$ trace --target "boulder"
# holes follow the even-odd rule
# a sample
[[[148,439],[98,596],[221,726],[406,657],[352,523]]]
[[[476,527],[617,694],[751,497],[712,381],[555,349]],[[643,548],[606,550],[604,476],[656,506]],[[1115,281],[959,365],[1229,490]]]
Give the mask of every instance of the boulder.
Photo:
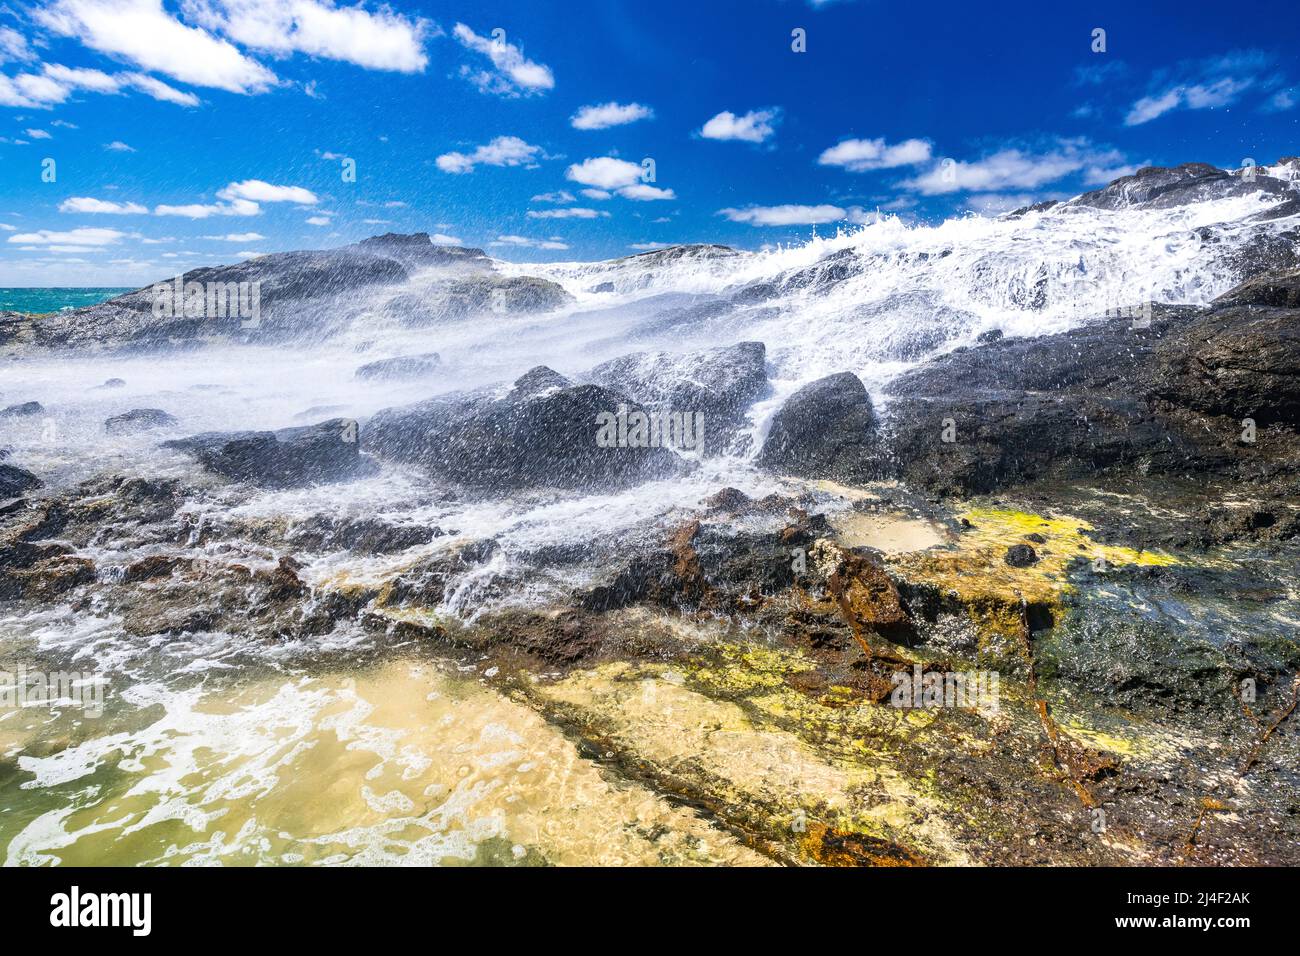
[[[33,401],[9,406],[0,411],[0,417],[26,417],[40,414],[44,412],[43,406],[39,402]]]
[[[598,442],[598,416],[640,410],[625,395],[597,385],[568,385],[549,369],[533,369],[502,399],[483,394],[449,396],[377,413],[367,424],[363,438],[368,448],[384,456],[422,466],[435,476],[472,487],[494,490],[548,487],[606,490],[679,474],[685,462],[665,447],[607,447]]]
[[[296,487],[349,480],[373,472],[373,465],[360,455],[359,428],[354,420],[339,418],[313,425],[259,432],[207,433],[163,443],[162,447],[179,450],[191,455],[208,470],[228,478],[267,487]]]
[[[154,408],[138,408],[119,415],[108,418],[104,423],[106,432],[110,434],[131,434],[177,424],[178,419],[163,410]]]
[[[620,357],[595,367],[587,376],[588,380],[624,393],[648,408],[661,412],[700,413],[703,417],[706,452],[716,452],[725,447],[731,434],[744,420],[746,409],[769,391],[763,343],[748,341],[729,346],[682,353],[642,352]]]
[[[870,479],[881,471],[880,454],[871,399],[860,379],[852,373],[842,372],[816,380],[802,387],[791,396],[773,418],[766,439],[758,457],[760,467],[782,474],[849,481]]]
[[[34,474],[19,467],[0,463],[0,500],[13,498],[41,485],[42,483]]]

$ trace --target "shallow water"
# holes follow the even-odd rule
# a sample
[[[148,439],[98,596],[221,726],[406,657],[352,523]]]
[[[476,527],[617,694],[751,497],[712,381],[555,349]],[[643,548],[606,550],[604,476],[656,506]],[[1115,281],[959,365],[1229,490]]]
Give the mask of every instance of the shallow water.
[[[541,362],[573,377],[603,360],[639,349],[675,350],[758,339],[767,345],[774,394],[751,409],[749,453],[707,460],[688,477],[605,495],[539,493],[501,500],[453,499],[413,470],[388,466],[376,477],[326,488],[255,492],[220,490],[185,506],[192,519],[297,521],[320,513],[439,525],[450,534],[397,555],[298,554],[308,584],[382,581],[406,564],[480,537],[498,540],[497,555],[451,588],[440,611],[469,620],[493,603],[541,603],[606,569],[588,563],[512,579],[521,556],[554,545],[592,548],[604,538],[659,535],[706,496],[729,484],[757,497],[788,487],[755,471],[749,459],[775,409],[800,384],[843,369],[858,373],[873,392],[902,370],[997,327],[1010,336],[1052,333],[1144,300],[1205,303],[1234,282],[1192,230],[1212,223],[1234,223],[1265,207],[1250,197],[1156,212],[1050,211],[1008,221],[968,217],[933,227],[909,227],[894,219],[795,248],[647,266],[645,260],[501,268],[557,280],[576,297],[576,308],[541,316],[480,316],[418,331],[363,321],[339,339],[313,346],[237,347],[163,357],[26,359],[5,364],[0,402],[41,401],[45,414],[6,422],[4,445],[55,489],[105,471],[204,481],[188,459],[158,450],[158,439],[203,431],[276,428],[342,416],[364,419],[382,408],[454,390],[501,385]],[[414,646],[377,646],[372,637],[345,629],[305,645],[261,646],[218,633],[155,641],[129,637],[109,609],[52,607],[31,615],[0,606],[0,668],[91,672],[108,682],[103,716],[66,705],[0,711],[0,839],[8,863],[762,863],[730,836],[635,784],[616,782],[536,713]],[[712,302],[750,284],[781,280],[838,252],[854,266],[833,284],[809,283],[776,299],[684,323],[664,313]],[[442,355],[440,375],[423,383],[377,384],[356,380],[355,367],[380,357],[429,351]],[[844,529],[902,552],[939,542],[940,531],[921,522],[884,527],[882,517],[844,520]],[[106,436],[103,419],[135,407],[160,407],[181,419],[173,431],[129,437]],[[132,558],[110,538],[86,554],[106,569]],[[250,544],[240,560],[269,565],[278,557]],[[373,295],[376,315],[391,291]],[[419,277],[398,293],[419,293]]]

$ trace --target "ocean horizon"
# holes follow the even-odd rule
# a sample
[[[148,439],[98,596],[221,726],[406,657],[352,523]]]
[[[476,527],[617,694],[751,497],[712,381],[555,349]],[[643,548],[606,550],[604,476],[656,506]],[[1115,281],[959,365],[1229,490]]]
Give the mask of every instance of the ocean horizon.
[[[130,291],[134,287],[83,287],[67,286],[63,287],[16,287],[0,288],[0,311],[6,311],[39,314],[69,310],[102,302]]]

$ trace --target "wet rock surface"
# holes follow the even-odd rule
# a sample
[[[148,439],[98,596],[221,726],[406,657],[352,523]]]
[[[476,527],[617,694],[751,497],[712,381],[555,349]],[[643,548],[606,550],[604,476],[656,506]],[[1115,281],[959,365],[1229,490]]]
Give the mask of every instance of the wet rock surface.
[[[350,480],[372,471],[374,465],[360,455],[359,427],[353,419],[334,419],[313,425],[282,429],[272,432],[206,433],[163,443],[163,447],[189,454],[208,470],[229,479],[270,487],[292,487]]]
[[[376,414],[366,425],[363,436],[367,448],[392,459],[419,465],[434,475],[474,488],[499,489],[542,487],[601,489],[621,487],[681,473],[686,465],[667,447],[605,446],[597,441],[600,416],[640,410],[627,396],[598,385],[560,385],[561,380],[536,370],[518,381],[506,397],[474,396],[442,398]]]

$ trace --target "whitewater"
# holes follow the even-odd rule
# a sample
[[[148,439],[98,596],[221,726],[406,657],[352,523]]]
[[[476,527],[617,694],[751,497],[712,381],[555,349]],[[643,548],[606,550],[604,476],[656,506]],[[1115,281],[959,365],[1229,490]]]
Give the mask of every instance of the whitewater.
[[[5,445],[54,490],[108,471],[195,480],[193,461],[159,449],[157,435],[107,436],[102,421],[133,408],[159,407],[180,418],[182,433],[281,428],[340,416],[364,420],[381,409],[459,390],[499,389],[540,363],[576,380],[595,364],[639,350],[680,351],[756,340],[766,344],[772,393],[749,410],[748,437],[732,454],[703,459],[690,475],[602,494],[543,492],[452,500],[416,469],[386,465],[377,475],[346,484],[287,490],[212,489],[181,513],[195,531],[173,554],[220,559],[230,543],[205,543],[203,522],[221,519],[295,521],[322,514],[444,527],[455,532],[397,554],[363,557],[344,551],[299,554],[306,583],[380,583],[401,567],[472,540],[495,538],[499,550],[450,586],[441,611],[470,621],[486,608],[544,603],[609,570],[580,563],[525,577],[516,574],[516,556],[618,536],[656,537],[701,499],[728,485],[758,497],[790,486],[752,466],[771,417],[797,387],[834,372],[854,371],[881,406],[883,386],[904,371],[995,331],[1012,338],[1060,332],[1148,302],[1206,304],[1239,281],[1224,251],[1297,227],[1299,216],[1262,219],[1279,201],[1255,194],[1161,209],[1104,210],[1068,204],[996,218],[969,215],[926,226],[891,217],[798,244],[742,253],[698,246],[597,263],[493,264],[505,276],[541,276],[564,287],[576,304],[543,315],[477,315],[418,330],[391,320],[390,302],[426,294],[444,276],[433,272],[365,293],[356,318],[342,334],[314,343],[234,346],[146,356],[33,355],[4,369],[2,403],[42,402],[44,414],[10,422]],[[487,851],[515,859],[544,843],[555,861],[638,862],[660,858],[627,830],[627,819],[688,835],[703,827],[667,801],[615,788],[536,715],[459,676],[457,668],[407,641],[388,642],[349,623],[312,645],[261,645],[217,632],[164,642],[125,634],[112,608],[90,604],[16,613],[0,608],[0,653],[33,666],[70,661],[104,675],[111,687],[108,715],[91,728],[72,710],[0,715],[0,747],[25,773],[2,797],[14,810],[4,828],[7,862],[484,862]],[[441,372],[430,382],[359,381],[355,368],[376,358],[438,352]],[[745,847],[723,841],[701,849],[684,836],[674,850],[683,862],[752,862]],[[108,574],[149,553],[122,549],[110,529],[88,555]],[[274,567],[278,555],[250,541],[243,558],[250,567]],[[357,657],[375,661],[384,663],[357,673]]]

